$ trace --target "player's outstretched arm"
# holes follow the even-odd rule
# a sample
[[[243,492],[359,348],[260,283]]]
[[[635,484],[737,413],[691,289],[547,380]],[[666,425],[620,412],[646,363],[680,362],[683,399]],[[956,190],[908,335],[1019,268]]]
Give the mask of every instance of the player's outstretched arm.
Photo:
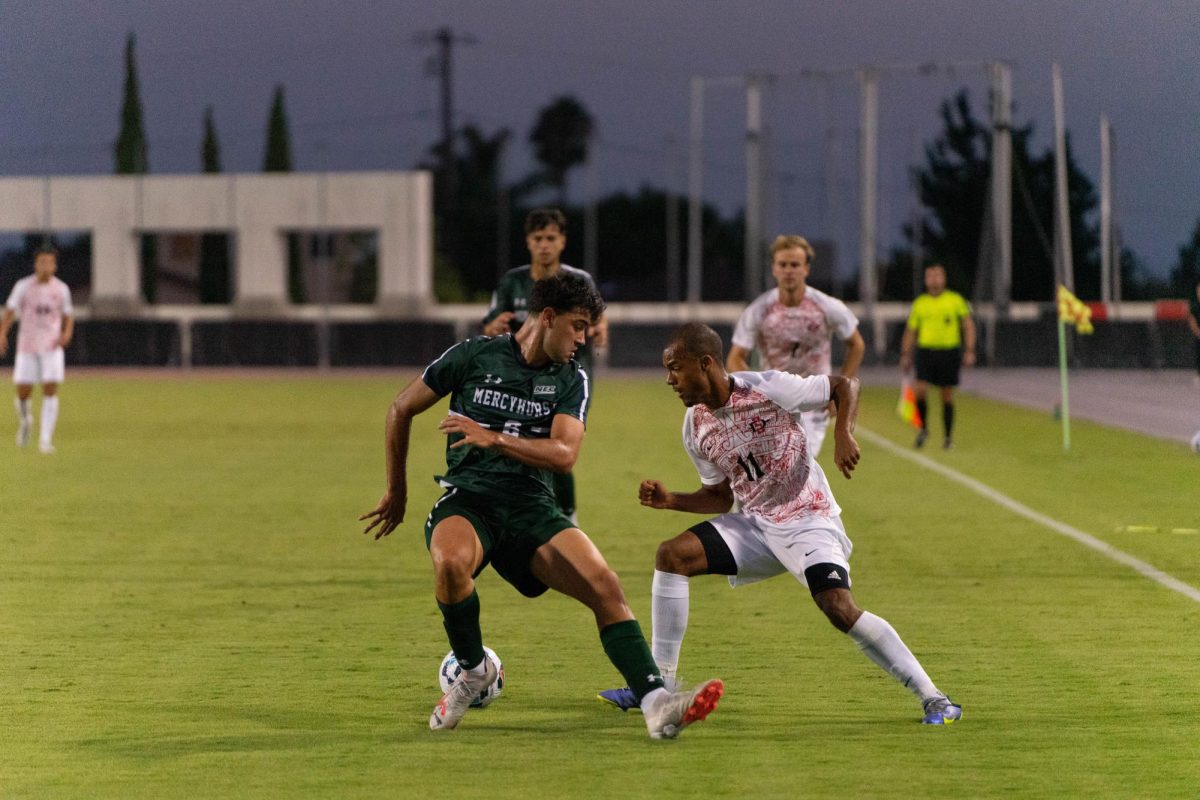
[[[375,509],[359,517],[359,521],[370,521],[363,533],[370,534],[375,528],[375,540],[388,535],[403,521],[406,509],[407,493],[406,464],[412,418],[428,409],[441,398],[418,377],[398,394],[388,411],[385,428],[385,455],[387,471],[387,489]]]
[[[860,331],[855,329],[851,336],[844,340],[845,350],[841,374],[847,377],[856,377],[865,354],[865,341]]]
[[[835,465],[844,476],[849,479],[860,458],[859,446],[852,433],[856,424],[860,384],[858,379],[839,376],[829,376],[832,397],[837,410],[834,432],[835,448],[834,455]]]
[[[689,493],[671,492],[658,480],[646,480],[639,486],[639,500],[642,505],[652,508],[674,510],[697,513],[718,514],[727,512],[733,506],[733,495],[728,481],[713,485],[703,485],[697,491]]]

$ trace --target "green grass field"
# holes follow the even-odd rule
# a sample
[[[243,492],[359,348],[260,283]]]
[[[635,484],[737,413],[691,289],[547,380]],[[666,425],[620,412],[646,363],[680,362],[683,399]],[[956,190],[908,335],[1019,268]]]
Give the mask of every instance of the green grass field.
[[[505,659],[505,696],[449,734],[427,731],[439,662],[446,650],[420,525],[439,490],[428,478],[441,466],[440,407],[419,418],[414,434],[409,522],[385,541],[363,538],[357,516],[373,507],[383,488],[382,427],[387,404],[406,377],[103,377],[76,373],[64,387],[56,457],[0,446],[0,797],[482,797],[1195,797],[1200,791],[1200,641],[1197,603],[864,440],[864,458],[852,481],[830,475],[855,549],[852,562],[858,603],[893,622],[938,684],[965,707],[964,721],[947,729],[920,726],[918,704],[825,621],[800,585],[785,577],[732,591],[720,577],[693,580],[691,623],[683,654],[685,677],[724,677],[728,691],[717,713],[673,742],[650,742],[640,717],[611,711],[593,698],[595,691],[619,684],[585,608],[558,595],[527,601],[489,571],[480,578],[485,641]],[[1115,532],[1124,525],[1195,527],[1200,461],[1181,446],[1078,422],[1066,457],[1050,417],[968,397],[961,399],[957,450],[928,455],[1057,520],[1088,532],[1194,586],[1200,586],[1200,535]],[[607,379],[600,381],[578,474],[582,523],[621,575],[633,608],[649,631],[649,588],[655,544],[699,518],[641,508],[634,497],[639,480],[657,476],[674,488],[693,488],[698,480],[678,442],[682,407],[658,379]],[[895,416],[893,391],[867,391],[859,425],[907,446],[911,436]],[[0,414],[6,443],[16,421]]]

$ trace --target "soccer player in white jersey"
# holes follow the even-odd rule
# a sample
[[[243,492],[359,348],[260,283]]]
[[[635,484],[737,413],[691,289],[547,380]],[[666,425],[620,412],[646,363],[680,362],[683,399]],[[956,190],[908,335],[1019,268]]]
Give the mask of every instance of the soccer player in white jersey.
[[[0,358],[7,354],[9,333],[15,318],[20,320],[14,364],[15,404],[18,416],[17,445],[22,448],[29,443],[33,421],[31,396],[34,384],[40,384],[43,389],[39,432],[39,451],[46,454],[54,453],[53,436],[59,412],[58,386],[64,378],[64,350],[73,336],[74,324],[70,290],[64,282],[55,277],[57,266],[57,251],[51,246],[45,246],[36,253],[33,274],[17,281],[7,301],[0,327]]]
[[[840,519],[840,510],[821,467],[809,456],[807,436],[797,417],[803,412],[833,402],[837,412],[834,433],[834,464],[849,479],[861,455],[853,434],[857,413],[858,379],[841,376],[797,376],[777,371],[728,373],[722,365],[722,341],[710,327],[690,322],[676,332],[662,355],[668,383],[688,408],[683,424],[683,444],[701,476],[701,488],[689,493],[669,491],[659,480],[645,480],[639,487],[639,501],[648,507],[718,515],[659,545],[652,587],[652,652],[665,680],[676,678],[689,609],[689,578],[699,575],[722,574],[736,587],[787,572],[808,588],[817,606],[837,629],[849,635],[866,656],[921,699],[923,724],[949,724],[961,718],[961,709],[936,687],[913,654],[886,620],[858,607],[851,592],[849,559],[852,547]],[[634,707],[627,689],[602,691],[601,698],[623,709]],[[735,497],[741,509],[731,513]]]
[[[845,346],[841,375],[855,378],[865,351],[865,343],[858,329],[858,320],[843,302],[806,284],[815,252],[807,240],[799,235],[780,235],[772,244],[772,272],[778,287],[759,296],[744,310],[735,328],[725,367],[732,372],[749,370],[748,358],[753,349],[759,350],[761,369],[783,371],[802,376],[831,374],[831,337],[838,336]],[[819,455],[825,437],[831,409],[822,407],[807,411],[801,416],[812,457]]]

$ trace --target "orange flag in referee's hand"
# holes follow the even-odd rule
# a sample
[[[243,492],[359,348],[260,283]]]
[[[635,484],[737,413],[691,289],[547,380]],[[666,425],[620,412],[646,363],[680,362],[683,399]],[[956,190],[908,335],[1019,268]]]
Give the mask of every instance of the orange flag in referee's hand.
[[[918,429],[922,428],[922,420],[916,405],[915,391],[909,379],[903,379],[900,396],[897,407],[897,414],[914,428]]]

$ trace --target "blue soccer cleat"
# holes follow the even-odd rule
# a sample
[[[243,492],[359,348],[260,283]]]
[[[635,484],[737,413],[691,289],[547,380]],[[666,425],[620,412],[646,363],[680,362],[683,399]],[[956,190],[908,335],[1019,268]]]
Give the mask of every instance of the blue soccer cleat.
[[[600,700],[613,706],[622,712],[632,710],[640,711],[640,704],[636,696],[632,690],[627,687],[605,690],[599,692],[597,696]]]
[[[936,725],[949,725],[960,719],[962,715],[962,707],[954,703],[947,696],[941,695],[930,699],[923,704],[924,716],[921,724]]]

